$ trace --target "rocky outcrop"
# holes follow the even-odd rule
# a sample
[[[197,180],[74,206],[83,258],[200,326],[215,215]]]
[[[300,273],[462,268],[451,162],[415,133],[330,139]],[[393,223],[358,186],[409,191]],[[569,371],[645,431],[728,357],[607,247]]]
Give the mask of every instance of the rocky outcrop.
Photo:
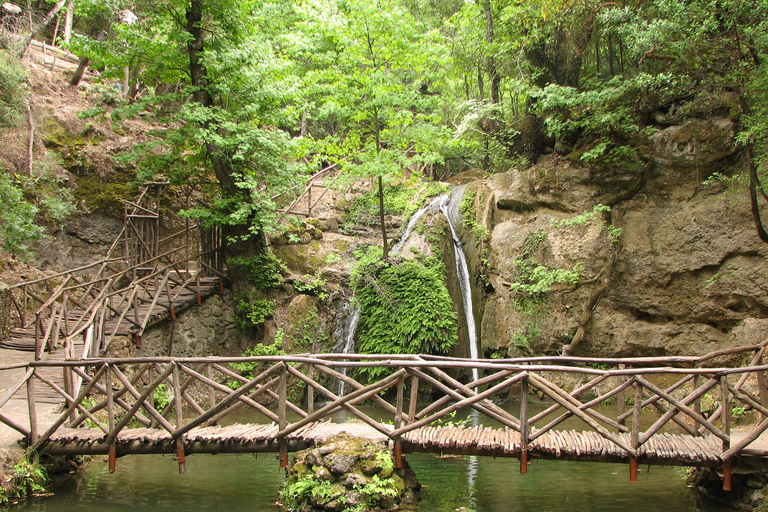
[[[296,453],[290,468],[287,484],[281,496],[282,504],[290,510],[300,510],[304,512],[343,512],[347,511],[380,512],[414,507],[418,503],[421,487],[407,463],[403,461],[403,468],[395,469],[392,456],[386,447],[361,438],[348,437],[339,435],[318,447]]]
[[[651,137],[651,154],[642,176],[622,174],[621,169],[589,168],[552,155],[526,171],[513,170],[470,185],[467,194],[474,194],[475,221],[492,233],[486,245],[465,229],[463,236],[479,255],[471,260],[478,278],[477,291],[482,298],[478,312],[481,338],[486,354],[557,353],[570,343],[581,328],[584,333],[576,355],[613,356],[699,354],[726,347],[751,344],[764,339],[762,323],[768,315],[768,248],[756,237],[746,190],[736,188],[726,192],[723,186],[702,184],[714,171],[725,174],[738,172],[737,163],[728,160],[738,149],[734,141],[734,124],[727,119],[693,121],[661,130]],[[578,282],[554,280],[538,295],[530,289],[557,271],[578,271]],[[611,205],[611,209],[588,215],[598,204]]]

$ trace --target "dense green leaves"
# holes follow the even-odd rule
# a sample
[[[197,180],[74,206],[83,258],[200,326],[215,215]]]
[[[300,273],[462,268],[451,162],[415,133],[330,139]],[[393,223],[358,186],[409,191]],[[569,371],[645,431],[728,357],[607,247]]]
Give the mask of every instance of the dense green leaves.
[[[441,266],[427,266],[415,261],[408,260],[398,264],[371,263],[358,270],[354,283],[356,297],[361,309],[361,319],[357,334],[358,340],[357,350],[361,353],[445,353],[457,342],[457,317],[452,307],[452,302],[444,282],[444,272]]]

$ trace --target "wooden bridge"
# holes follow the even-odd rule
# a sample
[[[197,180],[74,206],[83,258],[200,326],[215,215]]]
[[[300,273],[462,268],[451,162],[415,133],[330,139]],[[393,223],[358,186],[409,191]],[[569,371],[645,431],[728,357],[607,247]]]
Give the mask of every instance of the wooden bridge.
[[[35,351],[37,361],[41,359],[44,351],[55,352],[55,358],[71,359],[97,356],[105,351],[116,336],[132,336],[139,347],[143,332],[155,323],[167,319],[174,320],[179,311],[193,304],[200,304],[202,299],[221,289],[225,277],[221,251],[221,235],[216,230],[202,230],[188,222],[185,228],[160,239],[160,196],[165,183],[148,183],[143,185],[136,202],[126,202],[123,227],[103,259],[75,269],[11,286],[5,304],[8,311],[0,311],[5,318],[7,335],[0,342],[0,347]]]
[[[638,463],[722,468],[725,489],[729,489],[732,462],[744,456],[768,456],[749,447],[768,427],[768,411],[763,360],[766,344],[719,352],[707,356],[622,359],[590,359],[565,357],[494,360],[473,360],[404,355],[297,355],[277,357],[92,359],[64,361],[38,361],[3,369],[24,369],[26,374],[0,398],[0,420],[18,432],[30,450],[55,454],[108,454],[110,470],[114,470],[117,457],[128,454],[175,453],[183,473],[186,454],[278,451],[281,465],[287,466],[288,452],[312,446],[317,439],[347,427],[329,422],[331,416],[342,410],[393,445],[397,466],[402,465],[402,454],[413,451],[520,458],[520,472],[527,472],[529,459],[543,458],[627,463],[632,481],[636,480]],[[50,425],[37,422],[36,398],[43,388],[59,394],[64,409]],[[734,408],[757,410],[760,422],[739,433],[731,429]],[[2,410],[14,397],[27,400],[28,422],[10,417]],[[475,410],[476,425],[468,426],[446,422],[457,410]],[[749,362],[743,367],[713,366],[720,359],[749,355]],[[254,376],[240,376],[229,364],[249,362],[255,366]],[[491,400],[511,396],[519,407],[514,414]],[[45,375],[51,369],[62,372],[68,392]],[[470,374],[475,367],[485,375],[474,382],[462,383],[459,378]],[[247,423],[232,423],[232,413],[251,410]],[[583,429],[558,430],[564,421],[576,419]],[[376,405],[384,418],[370,416],[365,404]],[[342,397],[333,392],[339,380],[350,391]],[[544,399],[539,412],[533,413],[531,397]],[[579,381],[571,390],[556,383]]]

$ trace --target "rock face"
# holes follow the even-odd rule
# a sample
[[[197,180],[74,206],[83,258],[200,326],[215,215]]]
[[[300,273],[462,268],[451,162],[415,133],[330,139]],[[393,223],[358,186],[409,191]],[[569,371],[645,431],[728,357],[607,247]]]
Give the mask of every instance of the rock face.
[[[736,189],[725,195],[722,185],[701,185],[712,173],[734,173],[736,164],[726,158],[736,152],[732,121],[724,119],[692,122],[662,130],[652,137],[653,156],[640,177],[581,166],[552,155],[527,171],[511,170],[484,182],[474,182],[466,189],[474,203],[475,221],[492,234],[485,242],[464,229],[465,249],[470,248],[480,301],[477,310],[482,344],[486,355],[554,354],[569,349],[576,355],[619,356],[698,354],[732,346],[750,345],[763,339],[764,320],[768,315],[768,247],[756,237],[746,189]],[[557,279],[559,273],[578,272],[578,282]],[[610,212],[592,210],[598,204],[611,205]],[[547,289],[536,293],[537,284]]]
[[[136,352],[140,357],[168,356],[171,349],[173,357],[192,357],[204,355],[223,355],[226,349],[239,346],[241,335],[233,320],[233,309],[231,293],[223,295],[214,295],[205,300],[201,306],[194,306],[179,313],[173,331],[173,347],[169,343],[172,327],[170,322],[162,322],[147,330],[142,338],[141,348]]]
[[[418,503],[421,487],[405,460],[401,469],[395,469],[392,457],[388,449],[382,445],[374,444],[365,439],[344,436],[340,435],[315,448],[296,453],[289,470],[289,477],[281,498],[283,506],[289,510],[308,512],[343,512],[347,511],[370,512],[380,512],[413,507]]]

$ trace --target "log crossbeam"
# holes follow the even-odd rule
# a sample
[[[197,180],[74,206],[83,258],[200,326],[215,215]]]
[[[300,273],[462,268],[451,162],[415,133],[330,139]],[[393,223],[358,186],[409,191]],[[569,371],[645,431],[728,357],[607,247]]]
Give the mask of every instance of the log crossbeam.
[[[617,370],[568,365],[561,357],[529,364],[523,361],[469,361],[453,358],[429,358],[420,356],[326,355],[299,355],[235,358],[175,358],[171,357],[42,361],[12,367],[25,369],[24,378],[0,395],[0,421],[24,435],[31,450],[68,454],[108,454],[111,470],[117,457],[130,453],[175,453],[183,472],[187,455],[203,452],[279,452],[283,464],[289,451],[311,446],[315,435],[336,411],[343,410],[373,432],[390,440],[399,453],[413,451],[519,457],[521,472],[528,472],[528,461],[539,457],[628,463],[632,479],[639,464],[671,464],[725,468],[768,428],[768,419],[733,439],[728,426],[703,415],[696,403],[717,385],[728,407],[740,403],[768,418],[768,405],[760,392],[753,392],[744,385],[768,367],[718,368],[633,367],[623,362]],[[67,407],[51,425],[38,425],[35,403],[35,382],[42,385],[42,392],[53,392]],[[264,415],[273,424],[216,424],[239,407]],[[387,376],[363,383],[338,371],[342,368],[387,368]],[[3,409],[17,399],[26,385],[30,416],[28,426]],[[450,415],[469,408],[477,411],[480,424],[472,428],[439,422]],[[491,400],[521,392],[519,418]],[[557,372],[577,374],[585,383],[568,392],[556,383]],[[228,364],[250,361],[263,370],[253,378],[241,376]],[[486,376],[466,384],[455,377],[474,365],[484,369]],[[309,389],[307,404],[290,402],[290,385]],[[536,399],[533,392],[551,401],[538,415],[529,413],[529,402]],[[563,421],[576,418],[586,425],[583,432],[557,430]],[[628,395],[634,397],[634,407],[602,407],[605,402]],[[169,394],[163,408],[155,405],[154,393],[162,385]],[[640,414],[656,414],[653,424],[643,433],[640,429]],[[678,376],[669,387],[656,385],[656,374]],[[342,396],[326,383],[343,379],[349,392]],[[384,418],[373,417],[363,406],[369,403],[382,406]],[[433,397],[428,406],[417,412],[418,397],[427,391]],[[61,386],[50,372],[57,369],[68,375],[69,384]],[[151,428],[128,428],[134,419]],[[709,432],[708,436],[697,436],[699,427]],[[631,417],[631,429],[623,424]],[[494,422],[483,427],[485,418]]]

